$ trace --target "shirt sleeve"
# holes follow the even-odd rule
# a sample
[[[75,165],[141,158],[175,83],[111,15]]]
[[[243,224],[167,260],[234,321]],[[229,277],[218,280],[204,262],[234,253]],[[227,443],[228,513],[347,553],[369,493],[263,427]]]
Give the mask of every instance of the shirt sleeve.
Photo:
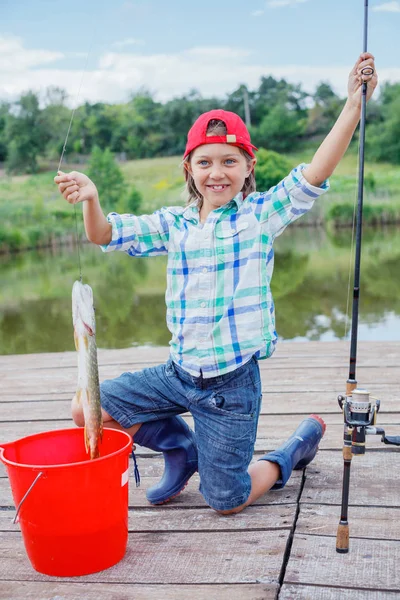
[[[169,233],[169,226],[165,210],[161,209],[150,215],[137,216],[130,214],[122,214],[112,213],[108,214],[107,219],[112,226],[112,238],[109,244],[100,246],[104,252],[110,252],[116,250],[123,251],[132,256],[142,257],[163,255],[168,253]]]
[[[292,170],[290,174],[274,187],[267,192],[260,194],[256,199],[257,205],[255,209],[256,216],[261,223],[265,224],[265,228],[271,237],[275,237],[281,234],[288,225],[310,210],[312,207],[316,198],[328,191],[329,187],[329,181],[325,180],[320,187],[316,187],[308,182],[303,175],[303,171],[308,165],[303,163]]]

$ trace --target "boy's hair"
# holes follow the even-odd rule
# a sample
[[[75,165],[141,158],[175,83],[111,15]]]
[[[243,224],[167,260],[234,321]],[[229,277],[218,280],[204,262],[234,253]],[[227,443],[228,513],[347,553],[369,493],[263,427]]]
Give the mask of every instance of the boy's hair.
[[[188,196],[187,199],[187,205],[196,200],[200,210],[204,199],[197,189],[193,177],[185,167],[184,173],[186,184],[186,188]],[[206,134],[208,136],[225,136],[227,133],[227,129],[225,124],[222,120],[212,119],[208,124]],[[248,195],[256,190],[256,185],[254,173],[253,169],[245,180],[241,191],[244,198]],[[246,151],[239,147],[240,152],[244,157],[248,163],[253,159]],[[192,152],[185,158],[184,163],[190,163]]]

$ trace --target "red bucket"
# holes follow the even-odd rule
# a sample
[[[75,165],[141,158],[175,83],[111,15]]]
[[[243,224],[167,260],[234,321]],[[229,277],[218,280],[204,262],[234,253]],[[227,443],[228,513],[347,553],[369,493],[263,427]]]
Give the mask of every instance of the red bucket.
[[[54,576],[77,576],[93,573],[110,567],[122,559],[125,553],[128,536],[128,477],[129,455],[132,449],[132,439],[127,433],[113,429],[104,429],[100,450],[100,458],[88,461],[84,443],[83,428],[73,428],[32,435],[10,443],[0,445],[0,459],[6,466],[27,553],[32,565],[38,572]]]

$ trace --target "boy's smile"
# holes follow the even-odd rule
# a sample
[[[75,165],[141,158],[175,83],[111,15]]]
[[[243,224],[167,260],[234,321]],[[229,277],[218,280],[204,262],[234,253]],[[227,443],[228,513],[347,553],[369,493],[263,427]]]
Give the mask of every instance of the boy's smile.
[[[202,222],[206,219],[209,213],[227,203],[239,193],[242,189],[246,178],[250,173],[254,165],[245,158],[238,147],[227,144],[215,143],[217,144],[205,144],[198,147],[194,150],[188,167],[193,178],[197,189],[203,198],[203,204],[200,213]]]

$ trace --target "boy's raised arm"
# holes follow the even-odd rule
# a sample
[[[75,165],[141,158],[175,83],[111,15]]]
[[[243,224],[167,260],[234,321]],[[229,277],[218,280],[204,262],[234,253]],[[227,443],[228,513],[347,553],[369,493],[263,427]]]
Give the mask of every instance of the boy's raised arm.
[[[58,175],[53,179],[58,186],[60,192],[67,201],[72,204],[83,202],[83,214],[86,233],[88,240],[99,245],[107,245],[111,242],[112,236],[112,226],[107,220],[101,208],[98,195],[97,189],[93,182],[85,174],[74,171],[67,174],[59,171]]]
[[[368,101],[377,85],[378,80],[375,69],[374,58],[371,53],[363,53],[357,61],[349,76],[348,85],[348,98],[344,107],[335,124],[316,152],[309,166],[303,171],[303,175],[309,183],[318,187],[332,174],[345,153],[349,145],[359,121],[361,112],[361,99],[362,83],[367,81],[367,99]],[[363,75],[362,70],[367,67],[372,68],[374,72],[370,75]]]

